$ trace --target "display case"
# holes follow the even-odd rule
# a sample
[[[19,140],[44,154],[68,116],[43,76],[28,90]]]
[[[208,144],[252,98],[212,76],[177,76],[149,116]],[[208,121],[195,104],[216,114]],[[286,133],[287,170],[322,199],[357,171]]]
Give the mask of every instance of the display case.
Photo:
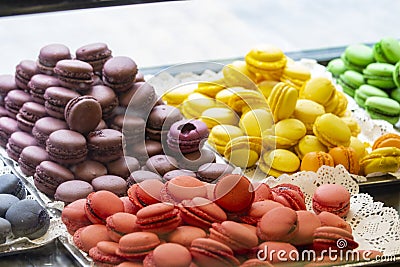
[[[324,4],[309,0],[281,2],[256,0],[246,1],[185,1],[102,0],[98,1],[3,1],[0,5],[0,35],[4,36],[0,49],[3,60],[0,69],[0,74],[14,74],[16,65],[22,60],[27,59],[37,60],[39,49],[48,43],[62,43],[70,47],[72,53],[81,46],[89,43],[103,42],[108,44],[114,55],[128,56],[136,60],[140,71],[148,81],[155,79],[167,71],[169,76],[182,78],[182,83],[188,82],[193,76],[194,81],[205,72],[210,77],[220,78],[222,68],[235,61],[242,61],[249,50],[259,44],[270,43],[279,46],[290,60],[324,68],[332,59],[339,58],[349,44],[362,43],[370,47],[381,38],[387,36],[398,36],[397,29],[391,25],[396,25],[396,15],[400,10],[400,4],[393,1],[383,1],[379,3],[354,1],[346,2],[329,1]],[[36,247],[27,245],[26,249],[19,249],[18,244],[0,255],[0,266],[88,266],[93,265],[87,255],[78,249],[66,235],[61,235]],[[354,177],[360,192],[372,196],[374,202],[393,208],[400,215],[400,177],[397,173],[376,175],[360,181]],[[43,203],[53,215],[59,218],[62,209],[41,194],[36,195],[33,180],[22,173],[16,162],[8,157],[4,150],[2,156],[3,163],[22,179],[28,188],[33,186],[31,197],[51,202]],[[400,261],[400,255],[396,254],[393,261],[363,262],[346,262],[342,266],[397,266]],[[217,161],[227,161],[219,154]],[[390,132],[398,133],[398,128],[394,127]],[[168,81],[164,80],[162,85],[167,87]]]

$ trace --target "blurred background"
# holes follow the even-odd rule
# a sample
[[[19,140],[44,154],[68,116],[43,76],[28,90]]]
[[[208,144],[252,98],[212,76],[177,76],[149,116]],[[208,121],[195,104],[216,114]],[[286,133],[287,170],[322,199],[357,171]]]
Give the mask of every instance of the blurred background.
[[[115,55],[131,56],[141,68],[197,61],[208,61],[242,57],[254,46],[265,43],[275,44],[285,52],[342,46],[354,43],[374,43],[384,36],[400,37],[398,17],[400,13],[400,1],[392,0],[326,0],[322,1],[308,0],[192,0],[98,8],[4,17],[0,17],[0,74],[13,74],[16,66],[22,59],[36,59],[42,46],[52,43],[61,43],[67,45],[73,54],[78,47],[94,42],[106,42]]]

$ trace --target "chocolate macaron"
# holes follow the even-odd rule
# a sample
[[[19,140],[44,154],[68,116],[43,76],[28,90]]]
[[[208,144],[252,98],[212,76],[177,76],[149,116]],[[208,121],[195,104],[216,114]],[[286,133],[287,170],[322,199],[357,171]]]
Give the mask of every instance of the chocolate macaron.
[[[15,77],[15,81],[18,87],[24,90],[28,90],[29,89],[28,84],[32,76],[33,76],[39,72],[35,61],[31,60],[22,60],[16,67]]]
[[[23,149],[20,155],[18,162],[20,168],[23,173],[28,176],[33,176],[36,171],[36,167],[43,161],[49,160],[50,159],[48,154],[45,149],[39,146],[28,146]]]
[[[154,106],[149,115],[147,119],[146,130],[146,135],[151,139],[159,141],[166,140],[167,134],[172,124],[183,119],[183,116],[179,110],[179,109],[172,106],[166,105],[157,105],[159,106]]]
[[[67,104],[70,100],[76,97],[80,97],[80,94],[73,90],[62,87],[50,87],[48,88],[47,88],[44,95],[45,103],[45,107],[47,114],[48,114],[53,117],[64,120],[64,111]]]
[[[94,97],[94,98],[100,103],[102,111],[102,117],[106,120],[112,117],[114,109],[118,106],[118,98],[114,91],[109,87],[104,85],[95,85],[97,86],[92,86],[86,93],[86,95]]]
[[[117,92],[123,92],[129,89],[135,81],[135,77],[138,71],[137,65],[134,60],[128,57],[124,56],[119,56],[108,59],[105,63],[102,70],[103,80],[104,84],[110,87]]]
[[[0,96],[5,97],[9,91],[19,89],[15,81],[15,77],[14,75],[6,74],[1,74],[0,77]]]
[[[49,75],[53,75],[53,69],[58,61],[65,59],[71,59],[71,55],[70,51],[68,47],[62,44],[49,44],[41,48],[38,56],[38,60],[36,62],[38,68],[41,73]]]
[[[37,74],[33,76],[32,77],[28,83],[28,85],[29,91],[33,101],[40,104],[44,104],[45,103],[44,94],[47,88],[56,86],[60,86],[59,80],[56,77],[48,75],[42,74]]]
[[[97,42],[98,43],[94,43],[88,44],[78,48],[75,53],[78,60],[84,61],[88,63],[92,66],[94,72],[98,73],[102,73],[101,72],[106,61],[110,59],[112,56],[112,52],[105,43]]]
[[[63,166],[55,162],[46,160],[41,162],[36,168],[36,171],[34,175],[34,183],[37,188],[43,193],[49,196],[53,197],[55,193],[58,186],[62,183],[66,181],[72,180],[74,179],[74,175],[70,170]]]
[[[123,132],[124,138],[127,144],[143,144],[145,137],[145,127],[146,123],[144,119],[140,117],[132,115],[118,115],[113,118],[110,124],[110,128]]]
[[[67,123],[70,129],[78,132],[84,134],[86,134],[92,131],[97,127],[100,122],[102,118],[102,110],[100,104],[93,96],[81,96],[71,99],[67,104],[64,111],[64,116]]]
[[[57,130],[66,129],[68,129],[68,126],[66,122],[62,120],[56,118],[50,117],[44,117],[38,120],[37,120],[32,130],[32,134],[36,140],[38,144],[39,145],[45,147],[46,145],[46,141],[51,133]]]
[[[21,130],[18,127],[17,121],[15,119],[8,117],[0,117],[0,145],[3,147],[5,147],[12,133],[19,131]]]
[[[80,180],[86,181],[90,183],[94,178],[105,175],[108,173],[106,166],[101,163],[97,161],[90,160],[86,160],[69,168],[74,173],[75,177],[75,179]]]
[[[64,165],[71,165],[79,163],[85,160],[88,152],[86,139],[83,135],[75,131],[61,129],[63,130],[57,130],[50,134],[46,142],[46,149],[49,154],[50,159]]]
[[[61,86],[72,89],[78,91],[87,91],[91,86],[93,82],[93,69],[90,64],[80,60],[69,59],[65,59],[57,62],[54,68],[54,72],[57,76],[60,82]]]
[[[46,116],[46,111],[44,105],[33,102],[27,102],[23,104],[23,105],[20,109],[18,114],[16,116],[17,121],[19,129],[20,129],[29,133],[31,133],[32,130],[37,120],[41,118]]]
[[[26,132],[21,131],[17,131],[12,134],[11,135],[6,146],[6,151],[9,157],[14,160],[18,162],[21,153],[24,148],[30,146],[37,145],[37,143],[34,137],[30,134]]]
[[[119,96],[120,105],[127,108],[125,113],[130,114],[145,118],[146,119],[149,115],[152,109],[157,101],[157,98],[154,87],[148,83],[144,82],[136,82],[133,87]]]
[[[104,163],[110,162],[118,159],[123,155],[122,134],[121,132],[113,129],[105,129],[92,132],[88,135],[88,141],[89,157],[94,160]]]
[[[18,115],[19,110],[25,102],[30,102],[31,98],[30,94],[24,91],[20,90],[10,90],[4,100],[5,104],[5,108],[7,109],[9,117],[16,118],[17,113]]]
[[[107,163],[107,167],[108,173],[112,175],[116,175],[126,179],[130,176],[131,173],[140,169],[140,164],[138,160],[136,158],[128,156],[123,156],[112,162]]]

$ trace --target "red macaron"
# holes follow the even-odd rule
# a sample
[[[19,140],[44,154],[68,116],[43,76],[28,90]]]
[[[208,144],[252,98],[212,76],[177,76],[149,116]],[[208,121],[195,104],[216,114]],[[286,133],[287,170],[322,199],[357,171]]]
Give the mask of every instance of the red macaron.
[[[152,204],[159,203],[161,200],[160,192],[164,185],[160,180],[156,179],[148,179],[136,184],[134,184],[128,189],[127,193],[130,200],[138,211],[144,207]]]
[[[92,248],[96,246],[98,242],[103,241],[112,241],[109,237],[106,226],[101,224],[93,224],[85,227],[80,228],[74,233],[73,238],[74,243],[78,248],[87,253]]]
[[[61,218],[66,227],[68,232],[72,235],[74,234],[76,230],[85,226],[91,225],[92,223],[88,218],[86,215],[85,210],[86,200],[84,199],[79,199],[65,206],[62,212]]]
[[[110,237],[113,241],[118,242],[122,236],[123,236],[129,233],[140,231],[140,229],[136,223],[137,217],[134,215],[129,213],[123,212],[118,212],[106,218],[106,226]]]
[[[116,255],[116,251],[118,248],[118,243],[110,241],[99,241],[96,246],[90,249],[88,254],[93,260],[97,267],[98,266],[114,266],[119,264],[125,261],[123,257]]]
[[[85,211],[87,216],[91,222],[101,224],[106,224],[106,218],[118,212],[124,212],[124,206],[122,200],[115,194],[109,191],[101,190],[102,191],[93,192],[88,195],[86,199]]]
[[[354,239],[351,233],[346,230],[337,227],[325,226],[321,226],[314,231],[313,240],[313,249],[318,252],[322,251],[326,251],[330,249],[336,250],[337,252],[342,251],[352,250],[358,247],[358,243]]]
[[[291,184],[281,184],[272,188],[273,200],[282,204],[285,206],[290,208],[294,210],[306,210],[305,200],[303,192],[301,190],[298,186]]]

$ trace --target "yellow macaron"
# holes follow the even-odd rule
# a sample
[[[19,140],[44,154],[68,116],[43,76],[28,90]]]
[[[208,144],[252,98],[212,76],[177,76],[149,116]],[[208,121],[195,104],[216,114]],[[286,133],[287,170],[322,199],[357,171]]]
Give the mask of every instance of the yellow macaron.
[[[328,78],[324,77],[313,77],[306,82],[300,90],[300,96],[298,97],[307,99],[312,100],[324,106],[324,107],[334,99],[336,89],[333,83]]]
[[[285,55],[281,49],[273,45],[263,45],[254,48],[249,51],[245,56],[245,60],[247,67],[251,72],[255,74],[259,74],[263,75],[266,79],[273,80],[279,80],[287,61],[287,59]]]
[[[313,128],[313,132],[315,136],[319,139],[319,141],[329,148],[335,147],[341,145],[346,147],[350,145],[351,133],[350,129],[343,120],[342,120],[337,116],[331,113],[327,113],[318,117],[315,122]]]
[[[245,61],[237,60],[238,61],[233,61],[232,63],[225,65],[222,69],[223,77],[224,81],[228,87],[238,87],[236,86],[242,87],[248,89],[256,89],[256,85],[255,83],[257,80],[256,74],[253,73],[248,70],[247,65]]]
[[[227,144],[224,152],[224,156],[229,162],[238,167],[246,168],[254,166],[259,159],[261,153],[262,147],[262,140],[260,137],[248,136],[241,136],[233,139]]]
[[[229,87],[218,92],[215,97],[217,104],[223,104],[228,105],[230,98],[237,92],[248,90],[242,87]]]
[[[292,174],[298,170],[300,166],[300,159],[292,152],[288,150],[284,149],[276,149],[274,150],[266,151],[261,157],[259,164],[260,170],[267,174],[272,176],[277,177],[285,173],[288,174]]]
[[[308,135],[313,133],[313,125],[317,117],[321,116],[321,115],[325,114],[325,110],[324,106],[321,105],[314,101],[306,99],[298,99],[296,103],[295,109],[293,113],[293,117],[300,120],[301,121],[305,124],[307,131]]]
[[[367,150],[367,149],[370,145],[370,144],[366,142],[362,142],[361,140],[354,136],[351,136],[350,144],[349,146],[353,148],[358,158],[361,159],[368,153]]]
[[[282,77],[281,75],[280,81],[285,82],[291,85],[297,89],[300,90],[304,83],[311,78],[311,74],[310,70],[306,67],[302,65],[294,63],[290,63],[288,62],[283,70]]]
[[[268,98],[273,88],[279,81],[267,80],[266,80],[259,82],[257,85],[258,89],[259,89],[266,99]]]
[[[209,138],[208,136],[208,141],[209,145],[219,152],[222,156],[224,154],[225,148],[227,144],[228,143],[233,139],[237,137],[240,137],[244,135],[244,133],[239,127],[231,125],[223,124],[219,124],[221,125],[214,126],[210,131]]]
[[[261,106],[267,107],[267,103],[265,98],[264,97],[259,91],[251,90],[247,90],[243,91],[239,91],[235,92],[234,93],[230,98],[228,104],[233,110],[239,113],[242,113],[244,109],[247,111],[251,109],[257,108]]]
[[[347,110],[348,101],[346,97],[343,92],[336,90],[335,89],[335,94],[334,98],[331,99],[331,101],[325,104],[325,109],[327,113],[332,113],[340,117],[345,115],[345,114]]]
[[[370,153],[362,158],[360,162],[361,173],[365,175],[378,172],[386,173],[391,172],[395,172],[399,170],[400,166],[400,149],[395,147],[381,147],[383,148],[378,148],[374,150]]]
[[[189,119],[193,118],[197,118],[201,116],[202,112],[208,109],[212,108],[216,106],[216,103],[214,99],[207,96],[203,94],[194,92],[196,93],[194,93],[190,94],[184,101],[181,105],[180,108],[181,111],[184,116]]]
[[[352,136],[357,137],[361,132],[361,128],[357,121],[354,117],[348,116],[344,117],[340,117],[342,121],[346,122],[345,123],[349,128],[351,132]]]
[[[274,121],[277,122],[281,120],[289,118],[293,113],[295,109],[298,96],[298,91],[293,87],[283,82],[279,82],[279,83],[275,85],[270,94],[267,102],[270,108],[274,118]]]
[[[205,95],[210,97],[215,98],[216,94],[222,90],[226,88],[226,86],[223,79],[220,79],[222,80],[218,80],[209,82],[202,82],[198,83],[197,87],[194,91]]]
[[[264,146],[271,147],[275,146],[277,148],[283,148],[287,149],[297,144],[300,139],[306,135],[306,128],[304,124],[300,120],[292,118],[288,118],[290,119],[285,119],[280,121],[276,123],[272,132],[268,131],[263,133],[263,138]]]
[[[328,153],[328,148],[320,142],[318,138],[316,136],[312,135],[305,135],[304,137],[300,139],[296,146],[295,145],[294,150],[299,158],[303,160],[304,155],[310,152],[316,152],[320,151]]]
[[[183,103],[185,99],[187,99],[189,95],[193,93],[196,89],[196,85],[192,84],[188,84],[182,86],[171,88],[173,89],[169,90],[162,95],[162,99],[166,102],[166,104],[173,106],[178,106],[182,103]]]
[[[261,137],[261,134],[266,130],[270,129],[273,125],[273,118],[271,112],[265,109],[252,109],[241,116],[239,123],[239,126],[243,131],[246,135],[251,136]]]
[[[228,107],[217,107],[213,108],[210,108],[203,111],[199,119],[205,123],[209,129],[210,129],[217,125],[222,124],[237,125],[239,121],[239,117],[233,110]]]

